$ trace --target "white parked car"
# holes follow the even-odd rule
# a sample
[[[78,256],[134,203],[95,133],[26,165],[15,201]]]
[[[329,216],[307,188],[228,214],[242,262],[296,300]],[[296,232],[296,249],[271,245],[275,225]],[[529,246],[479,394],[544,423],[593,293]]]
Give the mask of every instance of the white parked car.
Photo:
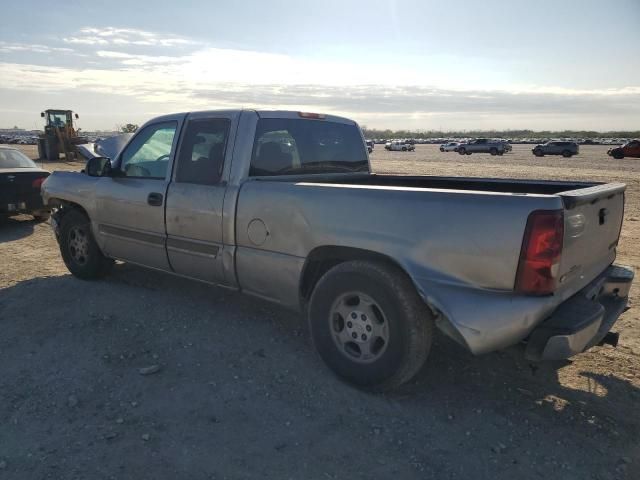
[[[456,142],[451,142],[444,144],[440,145],[440,151],[443,152],[450,152],[452,151],[457,153],[460,143]]]
[[[414,151],[415,149],[415,145],[406,142],[398,141],[390,141],[392,142],[387,142],[385,145],[385,149],[391,151]]]

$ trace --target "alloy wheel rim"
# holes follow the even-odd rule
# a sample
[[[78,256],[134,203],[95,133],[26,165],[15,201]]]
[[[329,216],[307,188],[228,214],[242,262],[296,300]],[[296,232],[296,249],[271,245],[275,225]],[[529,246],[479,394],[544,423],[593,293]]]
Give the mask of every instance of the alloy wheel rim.
[[[73,227],[69,233],[69,252],[74,262],[80,265],[84,265],[87,263],[89,254],[89,241],[86,232],[81,227]]]
[[[337,298],[331,308],[328,321],[332,337],[339,351],[350,360],[359,363],[371,363],[380,358],[386,350],[389,340],[389,327],[387,318],[380,306],[369,296],[361,292],[354,291],[346,293]]]

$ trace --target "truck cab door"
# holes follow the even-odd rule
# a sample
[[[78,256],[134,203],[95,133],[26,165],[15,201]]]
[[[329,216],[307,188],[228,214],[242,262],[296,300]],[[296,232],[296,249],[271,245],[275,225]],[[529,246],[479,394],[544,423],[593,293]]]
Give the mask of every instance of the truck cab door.
[[[215,284],[224,284],[223,253],[225,247],[223,240],[223,208],[227,184],[227,178],[233,150],[233,140],[235,136],[237,113],[218,112],[214,113],[201,112],[190,115],[186,122],[181,139],[172,181],[167,192],[166,221],[167,235],[167,253],[173,271],[181,275]]]
[[[132,139],[114,162],[115,175],[108,177],[101,177],[96,184],[95,198],[96,204],[95,229],[98,242],[108,256],[162,270],[170,270],[166,252],[165,209],[165,199],[177,137],[182,118],[165,117],[155,122],[144,126]]]

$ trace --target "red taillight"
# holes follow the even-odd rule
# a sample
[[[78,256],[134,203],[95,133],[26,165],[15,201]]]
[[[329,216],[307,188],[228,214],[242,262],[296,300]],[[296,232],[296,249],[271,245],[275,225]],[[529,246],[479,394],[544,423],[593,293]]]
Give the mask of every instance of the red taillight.
[[[37,178],[32,181],[32,187],[36,189],[40,189],[42,185],[42,184],[46,179],[46,177],[41,177],[43,178]]]
[[[540,210],[530,214],[527,221],[516,279],[515,290],[521,293],[539,295],[552,294],[556,287],[561,255],[563,246],[564,226],[563,210],[551,211]]]
[[[298,112],[299,116],[303,118],[314,119],[325,119],[325,115],[324,114],[305,112]]]

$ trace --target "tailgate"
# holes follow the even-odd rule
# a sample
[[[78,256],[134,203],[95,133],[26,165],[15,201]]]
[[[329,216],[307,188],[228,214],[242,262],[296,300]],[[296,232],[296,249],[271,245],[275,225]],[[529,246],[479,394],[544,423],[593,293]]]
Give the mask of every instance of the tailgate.
[[[615,260],[616,250],[622,224],[624,211],[624,192],[627,185],[619,183],[611,183],[559,193],[565,208],[564,243],[559,272],[559,289],[578,290],[595,278]]]

